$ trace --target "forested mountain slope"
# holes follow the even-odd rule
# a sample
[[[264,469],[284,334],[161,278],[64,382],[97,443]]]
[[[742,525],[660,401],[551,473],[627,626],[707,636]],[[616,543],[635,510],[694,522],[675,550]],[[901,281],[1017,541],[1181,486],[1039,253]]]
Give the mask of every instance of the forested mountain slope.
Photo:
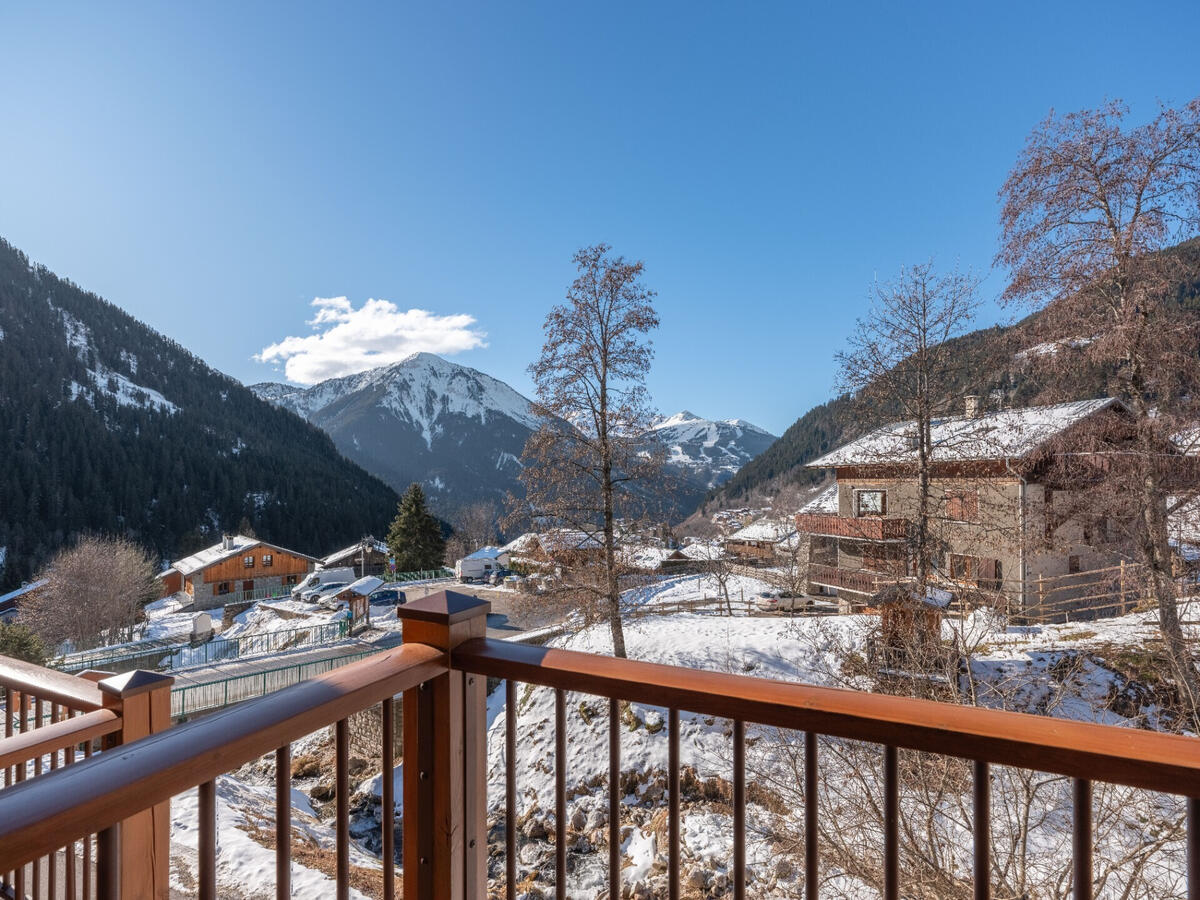
[[[129,535],[169,559],[214,541],[223,532],[252,527],[261,538],[315,555],[385,529],[398,501],[393,490],[340,455],[326,434],[291,413],[258,399],[252,392],[108,302],[31,262],[23,253],[0,238],[0,495],[0,590],[27,580],[54,551],[82,532]]]

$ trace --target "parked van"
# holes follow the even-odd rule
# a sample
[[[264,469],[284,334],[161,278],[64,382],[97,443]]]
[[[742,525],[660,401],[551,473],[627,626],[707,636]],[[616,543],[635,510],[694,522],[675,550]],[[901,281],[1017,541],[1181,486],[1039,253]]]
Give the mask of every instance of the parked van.
[[[341,568],[321,569],[311,573],[292,589],[291,595],[293,599],[303,599],[305,595],[318,593],[339,582],[347,584],[356,580],[355,571],[350,567],[339,567]]]

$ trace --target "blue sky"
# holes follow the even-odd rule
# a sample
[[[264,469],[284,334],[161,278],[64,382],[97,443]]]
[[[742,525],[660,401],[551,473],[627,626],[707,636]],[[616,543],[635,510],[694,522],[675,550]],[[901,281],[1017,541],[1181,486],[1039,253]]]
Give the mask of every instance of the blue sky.
[[[450,357],[531,391],[525,367],[538,353],[541,321],[572,279],[572,250],[598,240],[645,262],[662,321],[650,386],[659,409],[749,419],[778,432],[831,391],[835,353],[863,310],[871,280],[923,259],[986,270],[996,247],[997,190],[1029,129],[1053,107],[1067,111],[1123,97],[1140,117],[1200,93],[1195,38],[1200,32],[1200,2],[1174,4],[835,4],[579,3],[377,4],[4,4],[0,17],[0,233],[49,267],[108,298],[229,374],[249,382],[282,378],[279,368],[254,357],[284,338],[313,335],[314,298],[348,298],[324,308],[324,324],[399,330],[431,350],[481,345]],[[981,325],[1011,315],[989,305]],[[1003,287],[999,272],[984,283],[990,297]],[[310,350],[329,366],[330,341]]]

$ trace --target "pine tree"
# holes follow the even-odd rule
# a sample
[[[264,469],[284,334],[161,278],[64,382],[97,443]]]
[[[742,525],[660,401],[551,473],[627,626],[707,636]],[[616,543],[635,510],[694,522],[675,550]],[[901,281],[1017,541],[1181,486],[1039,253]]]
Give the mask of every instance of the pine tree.
[[[47,655],[46,648],[42,640],[29,627],[18,623],[7,623],[0,620],[0,655],[11,657],[40,665],[44,665]]]
[[[399,502],[396,516],[391,524],[387,537],[387,543],[398,571],[419,571],[433,569],[442,565],[445,551],[445,543],[439,520],[429,512],[423,490],[418,483],[412,483]]]

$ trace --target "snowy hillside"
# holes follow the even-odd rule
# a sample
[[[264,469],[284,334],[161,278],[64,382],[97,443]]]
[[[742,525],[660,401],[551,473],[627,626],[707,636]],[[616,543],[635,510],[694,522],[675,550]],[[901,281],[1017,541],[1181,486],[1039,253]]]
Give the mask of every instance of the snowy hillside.
[[[715,487],[727,481],[744,465],[771,445],[777,438],[763,429],[741,419],[715,420],[701,418],[688,411],[683,411],[657,422],[653,427],[653,433],[666,445],[669,461],[674,465],[692,473],[704,482],[704,488]]]

